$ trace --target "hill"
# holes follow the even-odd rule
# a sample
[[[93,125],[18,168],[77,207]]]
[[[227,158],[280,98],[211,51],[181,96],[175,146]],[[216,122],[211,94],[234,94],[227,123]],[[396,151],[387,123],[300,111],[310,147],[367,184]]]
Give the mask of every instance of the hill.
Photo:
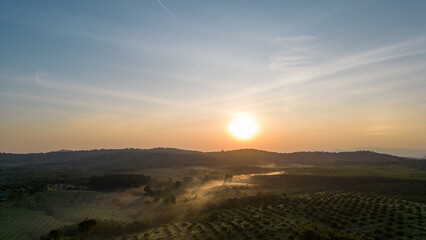
[[[179,167],[202,166],[206,167],[221,166],[255,166],[259,167],[266,166],[276,166],[280,167],[292,165],[311,165],[315,166],[334,165],[403,165],[422,169],[426,169],[426,161],[417,159],[406,158],[400,157],[368,151],[344,152],[306,152],[284,153],[270,152],[252,149],[246,149],[216,152],[205,152],[193,151],[170,148],[154,148],[152,149],[105,149],[82,151],[75,151],[22,154],[0,153],[0,167],[4,168],[13,167],[50,168],[72,168],[95,167],[103,170],[122,168],[122,170],[140,168]]]

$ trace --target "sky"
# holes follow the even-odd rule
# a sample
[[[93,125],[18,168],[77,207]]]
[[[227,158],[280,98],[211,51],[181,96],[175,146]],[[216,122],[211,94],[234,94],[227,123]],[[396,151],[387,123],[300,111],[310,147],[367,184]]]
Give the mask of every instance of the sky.
[[[388,148],[426,148],[426,13],[426,1],[188,1],[184,0],[92,1],[10,1],[0,1],[0,152],[43,152],[64,149],[131,148],[173,147],[206,151],[252,148],[282,152],[341,149],[368,146]],[[257,121],[259,130],[256,136],[247,140],[239,140],[229,134],[227,126],[238,113],[250,114]]]

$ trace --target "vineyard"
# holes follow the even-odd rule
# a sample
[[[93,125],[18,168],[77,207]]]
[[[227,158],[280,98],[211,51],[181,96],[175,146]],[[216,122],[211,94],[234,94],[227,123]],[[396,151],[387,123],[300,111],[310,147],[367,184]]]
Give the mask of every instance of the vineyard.
[[[0,209],[0,239],[17,239],[23,236],[40,236],[50,229],[58,228],[64,225],[81,221],[88,218],[107,219],[113,219],[125,222],[130,220],[121,213],[118,209],[114,207],[107,195],[98,192],[86,191],[55,191],[53,192],[43,192],[43,198],[47,200],[43,203],[35,203],[34,199],[28,199],[33,203],[32,207],[14,206],[13,204],[3,205]]]
[[[30,210],[22,207],[10,206],[3,206],[0,210],[0,239],[17,239],[23,236],[39,236],[45,233],[47,229],[53,229],[68,223],[67,222],[61,221],[43,212],[44,211]]]
[[[307,224],[315,224],[326,231],[330,230],[344,233],[348,236],[381,239],[426,239],[426,205],[374,194],[335,192],[320,192],[317,193],[299,196],[275,195],[261,195],[249,197],[229,199],[212,211],[207,220],[199,221],[174,223],[154,228],[137,236],[141,239],[294,239],[298,238],[300,229]]]

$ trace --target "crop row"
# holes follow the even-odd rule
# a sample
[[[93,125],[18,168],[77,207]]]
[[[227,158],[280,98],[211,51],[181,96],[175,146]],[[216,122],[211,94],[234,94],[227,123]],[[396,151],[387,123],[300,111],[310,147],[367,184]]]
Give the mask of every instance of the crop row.
[[[248,202],[237,198],[226,203],[221,210],[214,211],[208,220],[197,222],[186,222],[166,225],[152,229],[139,235],[139,237],[149,239],[230,239],[257,239],[261,238],[274,239],[290,239],[297,236],[297,230],[305,223],[315,223],[325,228],[343,231],[354,236],[364,234],[379,239],[419,239],[426,238],[425,232],[425,205],[421,204],[374,194],[337,192],[322,192],[301,196],[276,196],[252,198]]]

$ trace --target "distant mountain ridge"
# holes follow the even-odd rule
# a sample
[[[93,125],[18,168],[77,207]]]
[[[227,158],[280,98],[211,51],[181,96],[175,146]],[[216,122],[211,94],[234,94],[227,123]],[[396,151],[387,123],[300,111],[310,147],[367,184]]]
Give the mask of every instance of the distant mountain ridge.
[[[28,164],[41,164],[48,163],[67,162],[71,162],[89,158],[98,156],[103,155],[115,154],[120,153],[136,153],[159,152],[166,151],[171,153],[186,152],[196,152],[194,151],[190,151],[173,148],[159,148],[145,149],[127,148],[125,149],[104,149],[82,150],[62,150],[43,153],[27,153],[23,154],[5,153],[0,153],[0,165],[11,164],[25,165]]]
[[[416,149],[398,148],[394,148],[374,147],[357,147],[359,148],[343,149],[338,149],[334,150],[337,152],[354,151],[372,151],[374,152],[388,154],[401,157],[409,157],[413,158],[426,159],[426,149]]]
[[[293,164],[310,165],[350,165],[365,164],[384,165],[395,164],[416,167],[425,168],[426,161],[400,157],[368,151],[342,152],[305,152],[283,153],[271,152],[253,149],[244,149],[227,151],[209,152],[204,152],[171,148],[135,149],[130,148],[128,149],[102,149],[79,151],[66,151],[43,153],[20,154],[0,153],[0,167],[21,167],[52,168],[67,168],[71,167],[76,168],[89,167],[101,169],[118,169],[127,170],[137,168],[171,167],[212,166],[288,166]]]

